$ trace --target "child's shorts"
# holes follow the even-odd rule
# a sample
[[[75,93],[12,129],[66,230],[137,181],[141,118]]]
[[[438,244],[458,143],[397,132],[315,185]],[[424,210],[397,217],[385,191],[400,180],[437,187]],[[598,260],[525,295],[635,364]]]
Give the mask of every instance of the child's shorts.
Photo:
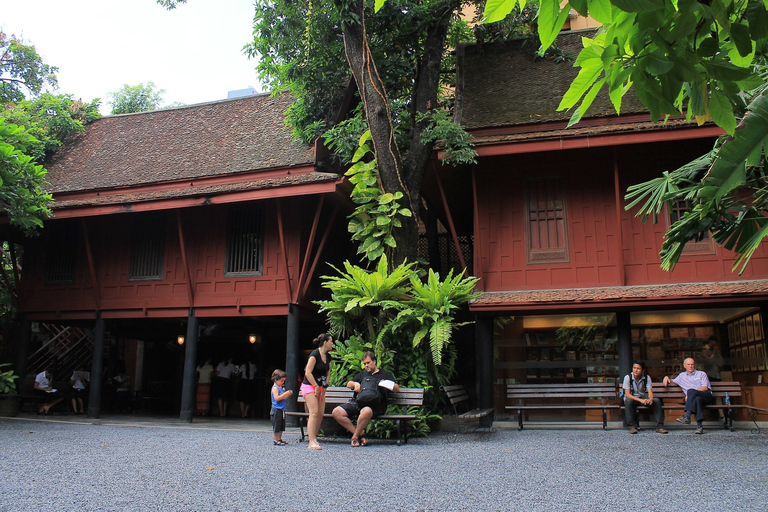
[[[273,428],[273,432],[277,433],[285,431],[285,417],[284,410],[272,408],[270,412],[270,417]]]

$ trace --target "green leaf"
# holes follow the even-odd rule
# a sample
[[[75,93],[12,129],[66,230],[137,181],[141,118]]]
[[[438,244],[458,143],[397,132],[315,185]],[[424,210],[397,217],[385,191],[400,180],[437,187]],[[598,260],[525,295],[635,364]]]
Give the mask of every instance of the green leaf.
[[[566,92],[557,108],[557,111],[571,109],[589,90],[598,79],[603,71],[602,63],[598,57],[596,59],[584,62],[580,71]]]
[[[609,0],[594,0],[589,2],[589,13],[592,18],[603,24],[607,24],[613,22],[613,6]]]
[[[674,63],[668,59],[664,53],[660,50],[656,50],[647,54],[641,61],[647,71],[654,75],[662,75],[673,69]]]
[[[741,57],[745,57],[753,52],[753,42],[750,37],[750,31],[748,26],[740,23],[732,23],[730,29],[731,39],[735,44]]]
[[[541,0],[538,18],[538,31],[541,44],[540,54],[545,50],[551,46],[562,28],[569,14],[567,2],[561,11],[558,0]]]
[[[517,0],[488,0],[486,3],[483,15],[485,23],[491,23],[503,20],[514,8],[517,3]]]
[[[728,133],[732,135],[736,127],[736,121],[731,103],[723,94],[716,89],[712,89],[709,101],[709,112],[711,117],[714,122]]]
[[[711,77],[717,80],[737,81],[745,79],[749,77],[752,71],[748,68],[737,67],[729,62],[719,60],[717,61],[703,61],[703,64]]]
[[[652,12],[665,9],[663,0],[612,0],[611,3],[623,11],[631,13]]]
[[[385,0],[375,0],[375,12],[379,12],[379,11],[383,6],[385,2]]]
[[[587,16],[589,13],[588,4],[588,0],[570,0],[569,3],[571,7],[583,16]]]
[[[739,129],[735,131],[733,139],[726,141],[719,149],[715,163],[703,181],[705,186],[699,194],[703,199],[719,201],[727,194],[745,182],[745,161],[757,148],[765,145],[768,132],[768,97],[764,93],[753,100],[749,106],[749,112],[745,117]]]

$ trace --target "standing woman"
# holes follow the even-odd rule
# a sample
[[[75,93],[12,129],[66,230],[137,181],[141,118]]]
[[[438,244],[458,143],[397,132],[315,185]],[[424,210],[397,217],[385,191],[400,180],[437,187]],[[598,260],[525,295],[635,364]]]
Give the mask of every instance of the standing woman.
[[[307,425],[307,432],[309,439],[309,449],[319,450],[321,447],[316,439],[320,430],[325,409],[325,389],[328,385],[330,370],[331,356],[327,353],[333,348],[333,339],[328,333],[323,333],[313,340],[317,348],[311,352],[305,369],[303,382],[301,386],[301,392],[304,397],[309,414]]]

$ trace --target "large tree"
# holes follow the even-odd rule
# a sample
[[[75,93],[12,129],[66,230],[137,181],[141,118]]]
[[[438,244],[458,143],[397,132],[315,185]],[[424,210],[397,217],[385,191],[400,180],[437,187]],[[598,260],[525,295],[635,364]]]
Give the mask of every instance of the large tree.
[[[765,170],[768,141],[768,98],[763,93],[768,82],[766,55],[768,48],[768,11],[764,0],[572,0],[561,7],[559,0],[541,0],[538,28],[543,47],[552,42],[572,9],[594,18],[604,25],[593,40],[586,39],[576,64],[581,70],[559,106],[563,109],[575,107],[571,122],[575,123],[583,116],[599,90],[606,87],[618,113],[621,107],[621,99],[631,86],[657,122],[678,114],[700,123],[715,122],[727,133],[707,155],[647,183],[630,188],[631,207],[640,204],[639,215],[655,218],[665,203],[685,199],[691,208],[667,233],[661,254],[663,267],[670,270],[677,261],[687,241],[699,239],[709,231],[715,241],[737,254],[734,267],[743,270],[753,252],[768,235],[768,181]],[[489,0],[485,10],[488,22],[503,19],[518,0]]]
[[[0,101],[19,101],[30,95],[34,96],[40,94],[47,87],[55,89],[57,85],[56,73],[59,69],[43,62],[35,47],[26,43],[20,38],[14,35],[8,35],[0,29]]]
[[[417,259],[418,219],[422,207],[421,185],[437,140],[447,141],[455,162],[469,162],[474,158],[465,133],[454,125],[443,109],[451,107],[452,97],[450,86],[454,75],[452,49],[461,41],[470,37],[472,32],[459,14],[463,7],[471,12],[475,2],[456,0],[394,0],[384,3],[360,0],[338,0],[323,2],[280,0],[258,0],[254,21],[254,41],[246,48],[250,54],[259,58],[258,69],[262,78],[272,90],[288,90],[297,98],[288,113],[288,120],[297,135],[308,142],[322,134],[339,157],[350,159],[360,134],[369,128],[378,172],[378,189],[384,198],[399,196],[400,208],[414,213],[396,220],[401,226],[392,233],[397,242],[389,262],[396,264]],[[356,96],[348,110],[356,116],[341,123],[338,118],[351,82],[355,84]],[[186,0],[157,0],[164,6],[173,7]],[[370,244],[362,244],[367,250],[379,243],[372,234]],[[382,252],[374,249],[367,254],[372,260]],[[354,110],[355,101],[360,101],[362,108]]]

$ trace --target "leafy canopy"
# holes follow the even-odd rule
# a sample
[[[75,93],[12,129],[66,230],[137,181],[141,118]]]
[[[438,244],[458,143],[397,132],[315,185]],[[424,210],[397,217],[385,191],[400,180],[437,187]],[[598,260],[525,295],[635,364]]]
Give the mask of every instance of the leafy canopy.
[[[0,29],[0,101],[21,101],[28,95],[33,96],[39,95],[47,86],[53,89],[57,88],[57,76],[58,68],[44,63],[34,46],[26,44],[22,39],[12,35],[8,35]]]
[[[156,89],[156,85],[150,81],[145,85],[141,83],[133,86],[125,84],[116,92],[109,94],[110,98],[109,102],[112,106],[111,114],[115,115],[120,114],[135,113],[155,110],[161,107],[162,101],[163,89]]]

